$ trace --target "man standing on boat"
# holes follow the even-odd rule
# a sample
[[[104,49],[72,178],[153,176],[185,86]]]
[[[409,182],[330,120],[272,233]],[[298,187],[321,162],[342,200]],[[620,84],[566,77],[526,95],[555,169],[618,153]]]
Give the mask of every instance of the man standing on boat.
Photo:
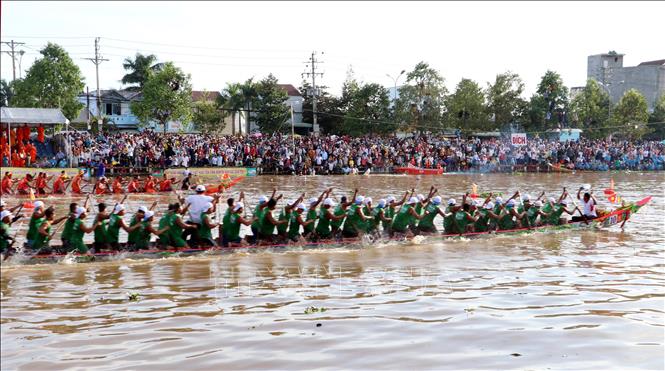
[[[580,187],[577,193],[577,199],[581,200],[583,208],[582,216],[572,218],[572,222],[581,221],[587,222],[594,219],[598,217],[596,210],[597,201],[593,195],[593,193],[590,189],[590,187]],[[579,198],[582,190],[586,190],[585,191],[583,198]]]
[[[188,207],[190,220],[189,219],[189,224],[196,225],[196,228],[200,227],[202,222],[201,219],[201,215],[207,208],[208,203],[216,204],[220,196],[219,194],[215,194],[215,196],[211,196],[205,195],[206,187],[200,184],[196,188],[196,194],[188,196],[185,200],[185,207]],[[191,235],[190,246],[197,246],[198,242],[198,237],[195,230],[192,227],[184,230],[182,237],[183,240],[187,241],[187,237]]]

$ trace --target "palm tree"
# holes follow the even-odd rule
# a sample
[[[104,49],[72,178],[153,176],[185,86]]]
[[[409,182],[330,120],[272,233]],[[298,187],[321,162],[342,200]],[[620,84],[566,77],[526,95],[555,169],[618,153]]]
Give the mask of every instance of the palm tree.
[[[242,93],[242,97],[244,101],[244,106],[246,109],[246,133],[249,134],[250,132],[251,108],[252,104],[258,97],[258,92],[256,86],[257,84],[253,82],[253,78],[250,78],[244,83],[240,85],[240,88]]]
[[[225,110],[231,111],[232,115],[232,134],[235,135],[236,131],[236,118],[237,114],[242,110],[245,104],[245,100],[243,95],[242,84],[238,83],[227,83],[227,87],[222,91],[220,97],[218,101],[218,105]],[[238,127],[239,131],[242,132],[242,128]]]
[[[137,84],[138,86],[134,85],[127,88],[127,90],[136,91],[141,91],[147,78],[151,73],[159,71],[163,67],[163,63],[155,63],[158,58],[154,55],[142,55],[141,53],[137,53],[134,59],[126,58],[123,63],[123,68],[130,72],[123,76],[121,80],[122,84]]]

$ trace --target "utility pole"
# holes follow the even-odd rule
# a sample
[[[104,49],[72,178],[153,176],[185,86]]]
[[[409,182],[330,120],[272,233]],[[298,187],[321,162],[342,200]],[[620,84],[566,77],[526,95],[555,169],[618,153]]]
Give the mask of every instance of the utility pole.
[[[97,96],[97,102],[98,124],[98,132],[101,134],[102,130],[101,101],[99,85],[99,64],[104,61],[108,61],[108,59],[103,59],[99,53],[100,48],[99,43],[100,38],[96,36],[95,41],[95,58],[83,58],[90,60],[95,64],[96,72]]]
[[[13,78],[12,82],[13,81],[15,81],[16,77],[16,56],[17,54],[22,55],[22,53],[15,50],[15,47],[19,45],[24,45],[25,43],[20,42],[16,42],[12,40],[8,42],[2,42],[2,43],[7,45],[10,47],[10,51],[4,51],[4,53],[6,53],[11,56],[12,60]]]
[[[318,92],[316,86],[316,76],[318,75],[322,77],[324,73],[316,72],[316,63],[322,63],[316,59],[317,52],[313,51],[310,58],[307,62],[303,62],[306,64],[306,68],[311,66],[311,72],[305,72],[300,76],[311,76],[312,80],[312,94],[313,102],[312,106],[313,114],[313,125],[312,130],[318,133],[318,128],[317,105],[317,100]],[[320,54],[324,54],[323,52]]]

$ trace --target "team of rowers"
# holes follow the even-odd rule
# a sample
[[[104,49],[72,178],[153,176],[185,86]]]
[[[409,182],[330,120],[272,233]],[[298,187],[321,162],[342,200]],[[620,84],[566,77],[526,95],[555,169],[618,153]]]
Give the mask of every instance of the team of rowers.
[[[70,178],[63,169],[49,187],[48,183],[55,177],[52,175],[48,176],[44,171],[37,174],[27,174],[21,179],[14,179],[12,173],[8,171],[3,176],[0,187],[0,194],[13,194],[28,195],[32,192],[39,195],[54,194],[66,194],[71,185],[70,192],[74,194],[86,194],[86,187],[93,186],[89,192],[97,195],[108,194],[142,193],[171,192],[176,184],[182,183],[181,190],[189,190],[192,185],[192,173],[186,170],[182,180],[178,180],[174,177],[168,177],[166,173],[163,174],[161,180],[151,175],[147,175],[143,180],[136,176],[130,176],[125,179],[121,176],[114,176],[112,182],[104,176],[98,177],[94,183],[86,181],[84,170],[79,170],[75,176]],[[213,188],[220,189],[231,181],[226,173],[220,185]]]
[[[195,186],[195,193],[184,198],[176,192],[178,200],[170,204],[154,226],[156,201],[149,207],[139,206],[128,223],[124,219],[127,209],[124,203],[126,196],[112,207],[100,201],[97,206],[97,212],[91,224],[87,225],[85,221],[89,212],[90,194],[82,205],[71,202],[68,215],[56,217],[53,207],[46,207],[42,201],[34,201],[34,210],[30,218],[27,234],[27,247],[35,253],[45,253],[53,251],[48,245],[63,221],[61,245],[55,252],[77,251],[84,254],[89,252],[84,240],[84,234],[94,233],[94,252],[105,250],[142,250],[152,248],[151,235],[157,235],[156,245],[162,249],[177,249],[220,245],[224,247],[254,244],[265,245],[327,240],[340,240],[368,235],[374,237],[408,237],[419,234],[437,234],[436,219],[441,216],[444,233],[449,235],[526,228],[530,229],[540,225],[558,225],[566,222],[563,213],[571,215],[577,210],[581,214],[572,220],[586,221],[596,217],[596,201],[590,190],[581,199],[579,190],[576,197],[583,203],[583,212],[576,204],[574,209],[568,209],[568,192],[564,189],[559,198],[544,199],[544,192],[535,199],[517,192],[506,200],[489,194],[483,200],[465,193],[460,204],[454,199],[449,199],[444,209],[437,188],[431,187],[427,195],[417,194],[413,190],[405,192],[401,199],[389,196],[376,202],[355,192],[350,199],[344,196],[336,203],[330,188],[305,201],[305,194],[284,204],[276,215],[277,206],[282,198],[274,189],[270,196],[260,196],[251,216],[247,216],[244,193],[240,192],[238,199],[227,198],[227,208],[221,221],[214,221],[221,194],[206,195],[206,186]],[[1,247],[3,252],[12,247],[15,237],[10,236],[9,228],[19,217],[12,214],[23,205],[5,210],[6,205],[3,199],[0,214]],[[250,226],[252,233],[240,238],[241,225]],[[120,228],[127,232],[127,242],[120,242]],[[216,242],[211,233],[216,227],[221,237]]]

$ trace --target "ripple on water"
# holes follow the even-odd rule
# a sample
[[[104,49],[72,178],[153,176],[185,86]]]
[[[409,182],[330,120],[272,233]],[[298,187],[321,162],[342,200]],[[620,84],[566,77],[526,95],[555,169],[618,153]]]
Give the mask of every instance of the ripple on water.
[[[2,369],[59,369],[63,368],[136,369],[303,369],[307,368],[396,369],[547,369],[664,369],[665,257],[662,214],[665,209],[662,174],[579,174],[575,176],[553,174],[422,177],[308,177],[305,184],[297,177],[246,179],[243,184],[252,197],[278,185],[288,199],[304,190],[310,194],[326,186],[342,189],[360,187],[376,199],[414,186],[425,190],[433,180],[444,195],[464,193],[474,181],[481,190],[511,191],[518,187],[533,194],[543,190],[554,196],[563,187],[588,182],[601,189],[613,176],[622,198],[631,200],[653,194],[653,202],[633,217],[625,230],[572,231],[445,241],[425,237],[409,244],[385,243],[348,248],[261,250],[192,258],[173,257],[156,261],[122,259],[102,263],[80,264],[64,259],[67,263],[31,266],[2,263],[0,283]],[[61,212],[71,199],[51,200]],[[139,204],[130,198],[129,207],[134,209]],[[130,300],[128,293],[138,293],[136,300]]]

